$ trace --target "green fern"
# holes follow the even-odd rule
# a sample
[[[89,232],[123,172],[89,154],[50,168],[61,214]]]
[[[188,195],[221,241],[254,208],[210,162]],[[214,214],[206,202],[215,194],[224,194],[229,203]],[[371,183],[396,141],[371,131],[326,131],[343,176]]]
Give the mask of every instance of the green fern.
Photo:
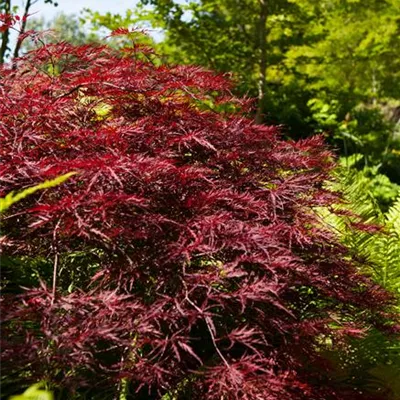
[[[337,182],[330,187],[336,190],[342,192],[345,203],[335,206],[336,211],[351,211],[349,215],[339,216],[327,209],[318,210],[319,214],[348,248],[352,257],[359,259],[360,270],[368,275],[376,282],[398,297],[396,309],[400,312],[400,195],[386,213],[382,212],[371,188],[371,180],[362,172],[343,173],[343,170],[339,172]],[[337,364],[340,373],[336,378],[340,381],[344,381],[371,393],[384,393],[388,400],[400,400],[400,344],[399,340],[386,337],[376,330],[372,329],[365,338],[352,340],[345,351],[333,353],[328,356]],[[363,232],[353,228],[355,223],[368,223],[380,226],[381,230],[375,233]]]
[[[384,221],[384,217],[373,195],[368,189],[368,185],[367,178],[361,173],[352,174],[350,178],[349,174],[343,175],[339,173],[337,179],[333,184],[329,184],[329,189],[342,193],[343,203],[334,205],[331,209],[327,208],[319,208],[316,211],[321,218],[323,226],[328,226],[348,249],[351,257],[363,258],[367,261],[370,261],[371,250],[374,246],[377,235],[371,235],[370,233],[361,231],[353,226],[358,223],[373,224],[383,225]],[[349,215],[341,215],[337,212],[349,212]]]
[[[375,269],[374,279],[387,289],[400,296],[400,196],[394,204],[385,215],[384,225],[385,233],[376,237],[371,247],[370,260],[379,267]]]
[[[386,213],[382,212],[376,198],[370,188],[370,179],[362,172],[345,173],[341,170],[335,183],[331,185],[331,189],[342,192],[345,202],[334,207],[335,211],[351,212],[349,215],[339,216],[327,208],[317,210],[324,223],[327,223],[349,250],[351,255],[364,260],[363,267],[363,272],[371,276],[376,282],[395,294],[400,294],[400,195]],[[361,231],[353,226],[360,223],[380,226],[381,231],[373,233]]]

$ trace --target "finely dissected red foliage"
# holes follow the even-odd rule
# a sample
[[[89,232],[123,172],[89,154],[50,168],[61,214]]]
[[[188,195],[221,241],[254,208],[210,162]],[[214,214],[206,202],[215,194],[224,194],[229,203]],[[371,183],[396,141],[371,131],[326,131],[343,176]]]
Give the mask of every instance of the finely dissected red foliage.
[[[332,234],[321,224],[312,209],[338,200],[322,186],[333,166],[332,155],[324,148],[321,137],[295,142],[280,140],[277,127],[256,126],[239,111],[246,103],[231,96],[228,83],[222,77],[195,67],[168,67],[154,63],[147,49],[126,51],[123,56],[106,47],[74,46],[63,43],[40,48],[19,60],[15,70],[2,69],[0,78],[1,196],[70,171],[78,173],[58,187],[34,195],[10,209],[3,221],[4,255],[41,261],[56,274],[42,272],[44,281],[35,288],[7,290],[3,300],[2,366],[10,377],[19,375],[24,381],[43,379],[74,389],[85,387],[118,388],[122,378],[127,378],[133,398],[159,398],[172,390],[195,399],[356,399],[354,393],[332,389],[324,374],[330,368],[321,361],[317,348],[328,337],[359,334],[369,324],[380,321],[387,295],[360,275]],[[73,277],[78,268],[83,277],[79,287],[70,288],[64,274]],[[227,103],[237,112],[218,113],[211,109]],[[318,302],[309,305],[306,291],[311,291]],[[70,255],[88,260],[74,264]]]

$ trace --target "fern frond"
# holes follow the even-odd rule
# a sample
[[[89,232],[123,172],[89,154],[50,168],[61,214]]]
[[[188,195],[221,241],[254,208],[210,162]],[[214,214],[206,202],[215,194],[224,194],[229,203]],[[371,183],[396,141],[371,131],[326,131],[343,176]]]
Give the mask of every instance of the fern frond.
[[[372,257],[377,265],[381,266],[380,277],[376,280],[387,289],[399,295],[400,295],[400,196],[385,215],[385,234],[376,240],[373,249]]]

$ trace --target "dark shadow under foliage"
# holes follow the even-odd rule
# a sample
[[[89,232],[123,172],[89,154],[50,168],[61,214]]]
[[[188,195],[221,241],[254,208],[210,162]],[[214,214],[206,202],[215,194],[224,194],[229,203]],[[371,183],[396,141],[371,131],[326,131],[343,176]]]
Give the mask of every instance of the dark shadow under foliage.
[[[246,399],[250,400],[355,399],[360,395],[349,386],[334,386],[329,377],[331,367],[321,357],[323,347],[343,345],[346,335],[358,335],[371,325],[383,327],[389,296],[360,274],[332,233],[322,225],[313,209],[339,201],[337,195],[322,189],[334,164],[320,137],[294,142],[282,141],[275,127],[253,125],[243,114],[247,106],[246,101],[232,97],[224,78],[198,68],[159,65],[148,49],[127,49],[124,56],[106,47],[79,46],[62,43],[42,47],[19,60],[17,70],[3,68],[0,72],[1,196],[73,170],[78,173],[65,184],[30,197],[10,209],[2,220],[3,259],[6,263],[2,303],[2,361],[4,389],[12,391],[41,379],[70,393],[65,398],[115,398],[119,391],[133,399]],[[320,299],[304,312],[307,289]],[[28,279],[15,285],[15,268],[22,266]],[[228,103],[231,112],[218,113],[212,110]]]

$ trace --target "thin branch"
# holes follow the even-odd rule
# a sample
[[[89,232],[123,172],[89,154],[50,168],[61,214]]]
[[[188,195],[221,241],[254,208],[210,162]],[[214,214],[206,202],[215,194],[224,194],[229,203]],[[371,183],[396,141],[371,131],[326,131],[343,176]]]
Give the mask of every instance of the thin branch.
[[[258,44],[257,48],[259,55],[259,68],[258,91],[258,101],[255,119],[255,124],[261,124],[263,121],[263,117],[262,113],[263,105],[266,94],[266,78],[267,60],[266,37],[266,26],[268,14],[268,0],[259,0],[260,6],[259,22],[258,33]]]
[[[14,49],[13,55],[13,59],[14,59],[18,58],[20,50],[21,50],[22,43],[25,37],[24,36],[26,30],[27,20],[29,16],[29,12],[32,6],[38,2],[38,0],[27,0],[25,4],[24,15],[23,13],[21,28],[19,32],[19,33],[16,45]],[[17,63],[13,62],[13,69],[16,69],[16,64]]]
[[[215,349],[219,356],[227,367],[229,369],[230,369],[230,365],[226,359],[223,355],[218,346],[212,329],[211,325],[209,321],[210,317],[204,314],[204,311],[197,306],[189,297],[186,283],[182,280],[183,285],[185,289],[185,298],[191,306],[192,305],[200,314],[204,315],[204,318],[213,343]]]
[[[56,295],[57,277],[58,272],[59,256],[58,248],[57,243],[57,232],[59,228],[61,220],[61,218],[60,218],[55,227],[53,233],[53,242],[52,247],[55,253],[54,261],[53,266],[53,270],[52,291],[52,296],[51,305],[53,305],[55,300]]]
[[[57,275],[58,269],[59,255],[57,251],[56,250],[53,267],[53,272],[52,291],[52,296],[51,305],[53,305],[55,300],[56,293]]]

